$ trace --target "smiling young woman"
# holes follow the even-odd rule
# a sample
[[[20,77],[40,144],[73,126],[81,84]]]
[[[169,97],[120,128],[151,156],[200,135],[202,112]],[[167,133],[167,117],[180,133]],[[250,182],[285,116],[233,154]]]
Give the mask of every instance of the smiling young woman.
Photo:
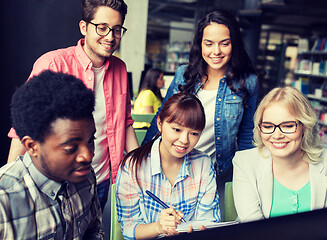
[[[326,207],[327,185],[325,178],[327,171],[327,158],[326,151],[322,148],[317,130],[317,122],[315,113],[310,103],[301,92],[291,87],[272,89],[263,99],[259,105],[254,118],[254,136],[256,148],[248,150],[237,152],[233,161],[234,166],[233,189],[236,210],[241,221],[249,221],[307,211]]]
[[[173,80],[168,89],[163,103],[171,96],[178,92],[188,92],[198,97],[204,107],[206,118],[206,125],[195,148],[208,154],[215,165],[219,195],[221,204],[223,204],[223,198],[225,182],[232,180],[232,159],[236,151],[253,148],[253,116],[257,105],[258,89],[258,77],[253,68],[249,57],[244,48],[242,37],[238,23],[235,17],[231,14],[222,10],[217,10],[209,13],[200,21],[195,30],[194,36],[190,51],[189,62],[187,66],[181,66],[177,71]],[[150,126],[144,139],[144,143],[149,142],[158,132],[156,116]],[[162,109],[158,109],[157,117]]]
[[[163,106],[162,110],[157,118],[157,122],[160,132],[153,140],[128,154],[121,163],[121,167],[118,173],[116,188],[117,207],[118,221],[121,223],[124,237],[130,239],[152,239],[162,235],[177,235],[176,226],[181,223],[181,217],[188,221],[194,220],[216,222],[220,222],[220,214],[214,167],[209,157],[204,153],[193,148],[197,142],[205,125],[205,118],[203,106],[196,96],[186,93],[178,93],[169,98]],[[147,195],[145,191],[150,191],[171,208],[163,209],[152,198]]]

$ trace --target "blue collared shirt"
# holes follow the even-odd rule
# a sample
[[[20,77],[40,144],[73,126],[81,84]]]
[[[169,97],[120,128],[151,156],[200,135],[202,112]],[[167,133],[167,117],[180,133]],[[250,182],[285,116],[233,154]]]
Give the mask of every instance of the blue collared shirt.
[[[231,90],[227,85],[225,76],[220,80],[216,98],[215,111],[214,127],[217,170],[217,174],[220,174],[226,171],[232,164],[232,160],[236,151],[253,148],[253,130],[254,126],[253,119],[257,104],[258,93],[257,88],[257,77],[255,74],[251,74],[246,78],[245,82],[249,95],[246,103],[247,107],[244,107],[242,97]],[[168,89],[162,105],[166,102],[168,98],[179,91],[177,87],[181,84],[186,84],[183,76],[187,66],[181,66],[176,72],[173,80]],[[143,143],[150,141],[158,132],[156,119],[162,108],[161,106],[153,119],[145,137]],[[197,93],[202,85],[202,83],[199,79],[195,86],[194,93]],[[239,87],[238,82],[234,87]]]
[[[52,180],[43,175],[34,165],[28,153],[24,155],[19,157],[16,161],[3,166],[0,170],[0,239],[56,239],[60,240],[65,239],[65,228],[66,224],[64,223],[60,205],[58,199],[58,193],[62,184]],[[72,216],[74,229],[73,230],[73,239],[103,239],[102,222],[102,213],[96,193],[96,183],[94,171],[92,170],[89,175],[88,179],[78,184],[67,182],[67,190],[72,211],[75,214]]]
[[[163,207],[156,202],[144,192],[148,190],[153,193],[169,206],[174,208],[177,211],[183,212],[185,221],[194,220],[205,220],[215,222],[220,222],[220,213],[218,192],[216,188],[215,171],[212,162],[207,155],[194,149],[184,157],[183,163],[173,186],[170,183],[164,174],[161,168],[159,145],[161,138],[159,138],[154,143],[147,159],[143,161],[138,173],[138,178],[132,173],[128,160],[123,169],[119,169],[116,186],[116,200],[118,220],[121,224],[123,235],[125,239],[135,239],[135,230],[138,225],[143,223],[148,224],[158,221]]]

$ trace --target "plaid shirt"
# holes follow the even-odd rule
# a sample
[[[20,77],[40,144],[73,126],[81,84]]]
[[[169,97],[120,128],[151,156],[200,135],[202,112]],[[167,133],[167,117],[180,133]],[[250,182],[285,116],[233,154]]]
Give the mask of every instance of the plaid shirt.
[[[30,157],[27,152],[24,156],[20,156],[16,161],[3,166],[0,170],[0,239],[67,239],[64,235],[65,222],[62,221],[63,218],[57,196],[58,192],[61,188],[61,184],[49,179],[39,172],[32,162]],[[75,184],[67,181],[67,189],[70,203],[74,212],[73,221],[73,239],[103,239],[102,225],[100,205],[96,193],[96,182],[93,170],[87,180],[81,183]]]
[[[194,220],[204,220],[216,222],[220,222],[219,196],[216,187],[216,178],[214,168],[211,159],[205,154],[197,150],[193,150],[184,157],[183,163],[175,182],[172,186],[162,171],[160,161],[159,144],[161,140],[159,137],[154,143],[151,150],[151,153],[146,160],[142,162],[141,168],[138,172],[138,179],[135,178],[135,174],[131,174],[128,161],[123,168],[119,170],[117,177],[116,192],[116,199],[118,220],[121,224],[123,234],[125,239],[135,239],[135,229],[140,224],[148,224],[159,220],[159,215],[164,208],[156,202],[145,193],[146,189],[153,193],[168,205],[183,213],[185,221]]]

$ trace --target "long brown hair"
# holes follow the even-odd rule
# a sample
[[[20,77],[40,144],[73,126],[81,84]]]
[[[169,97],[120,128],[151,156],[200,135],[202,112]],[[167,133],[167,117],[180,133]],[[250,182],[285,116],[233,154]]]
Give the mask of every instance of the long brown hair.
[[[161,121],[161,122],[165,121],[169,123],[177,122],[183,126],[189,128],[202,131],[205,126],[205,115],[203,107],[200,101],[197,97],[192,94],[186,93],[178,93],[173,95],[167,100],[163,106],[161,111],[158,117]],[[151,151],[152,146],[154,142],[161,134],[160,131],[156,137],[144,145],[128,153],[124,158],[121,163],[121,167],[122,169],[129,158],[130,158],[129,164],[137,179],[137,171],[141,166],[143,160],[146,160]]]
[[[228,63],[229,67],[229,71],[226,76],[226,82],[228,86],[232,91],[241,96],[246,107],[246,102],[250,94],[246,86],[246,78],[251,74],[256,74],[249,57],[245,49],[239,25],[234,15],[227,11],[218,8],[217,10],[209,12],[198,24],[194,34],[194,36],[189,55],[189,64],[188,64],[184,74],[185,84],[179,84],[179,90],[181,91],[194,92],[194,88],[198,81],[198,80],[203,78],[207,81],[208,77],[207,70],[208,65],[202,57],[202,49],[201,45],[203,36],[204,29],[212,23],[223,24],[229,29],[232,48],[232,55],[230,60]],[[239,82],[239,86],[237,89],[236,87]]]
[[[160,91],[160,87],[159,89],[157,85],[158,79],[159,79],[161,74],[163,74],[163,71],[159,69],[153,68],[152,68],[147,71],[139,91],[140,92],[147,89],[151,90],[162,103],[163,99],[163,98]]]

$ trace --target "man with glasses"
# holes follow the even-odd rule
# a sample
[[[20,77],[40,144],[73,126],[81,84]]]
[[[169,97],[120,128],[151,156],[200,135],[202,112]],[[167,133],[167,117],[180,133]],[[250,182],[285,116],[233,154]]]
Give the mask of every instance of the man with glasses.
[[[82,19],[79,24],[80,30],[84,38],[80,40],[76,46],[70,47],[49,52],[40,57],[34,64],[30,77],[38,74],[45,69],[49,69],[56,72],[61,72],[70,74],[82,79],[86,86],[94,91],[96,98],[96,104],[94,113],[93,113],[96,125],[95,154],[92,164],[96,174],[98,195],[103,210],[107,199],[110,182],[110,171],[111,169],[112,182],[115,182],[119,164],[123,156],[124,151],[129,152],[139,146],[132,125],[130,96],[129,96],[127,75],[125,63],[111,54],[117,49],[123,36],[127,29],[122,26],[124,22],[127,11],[127,6],[123,0],[82,0],[82,10],[83,14]],[[9,134],[12,139],[8,162],[13,161],[26,151],[12,128]]]

